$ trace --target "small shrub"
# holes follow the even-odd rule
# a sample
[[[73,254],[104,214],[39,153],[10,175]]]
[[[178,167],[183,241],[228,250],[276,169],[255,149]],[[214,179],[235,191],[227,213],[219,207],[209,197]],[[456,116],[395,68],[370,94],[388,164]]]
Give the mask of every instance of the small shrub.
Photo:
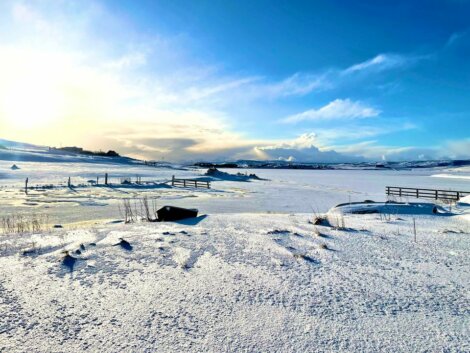
[[[313,220],[312,219],[312,224],[317,225],[328,226],[330,225],[328,221],[327,217],[323,216],[315,216]]]
[[[119,207],[119,211],[125,223],[133,223],[135,220],[135,218],[131,203],[129,199],[122,199],[122,204],[117,207]]]
[[[143,221],[153,222],[157,221],[157,204],[156,199],[151,199],[151,201],[147,198],[149,197],[145,196],[140,199],[134,199],[132,203],[130,199],[123,199],[121,203],[118,207],[121,216],[124,220],[125,223],[133,223],[139,220],[145,220]]]
[[[340,212],[334,212],[329,214],[327,220],[331,227],[337,230],[347,230],[345,222],[344,214]]]

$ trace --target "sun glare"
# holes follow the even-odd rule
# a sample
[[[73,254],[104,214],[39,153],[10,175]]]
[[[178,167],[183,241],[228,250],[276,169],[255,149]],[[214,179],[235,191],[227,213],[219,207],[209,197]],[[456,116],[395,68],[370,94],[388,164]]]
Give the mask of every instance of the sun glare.
[[[0,60],[0,74],[2,78],[0,85],[0,122],[2,127],[13,130],[27,130],[45,128],[60,119],[63,109],[64,102],[61,82],[64,75],[63,64],[52,55],[39,53],[30,50],[11,49],[5,50],[5,54]]]
[[[39,80],[32,78],[33,79],[22,80],[18,81],[10,87],[9,91],[4,94],[2,107],[3,113],[3,117],[9,126],[13,127],[30,128],[34,128],[42,125],[46,125],[54,121],[58,116],[60,112],[60,98],[58,93]]]

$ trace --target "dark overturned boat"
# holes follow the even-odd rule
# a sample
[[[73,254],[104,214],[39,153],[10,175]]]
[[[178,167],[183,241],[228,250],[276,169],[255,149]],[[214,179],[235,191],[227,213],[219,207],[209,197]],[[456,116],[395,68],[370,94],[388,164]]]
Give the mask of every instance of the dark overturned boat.
[[[165,206],[160,208],[157,212],[158,221],[176,221],[191,218],[197,217],[198,213],[198,209],[189,209],[171,206]]]

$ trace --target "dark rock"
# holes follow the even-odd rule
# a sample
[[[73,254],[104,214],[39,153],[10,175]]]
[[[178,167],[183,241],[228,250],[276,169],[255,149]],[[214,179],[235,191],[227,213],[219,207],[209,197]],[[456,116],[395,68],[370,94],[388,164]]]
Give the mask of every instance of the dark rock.
[[[157,211],[158,221],[174,221],[197,217],[198,213],[198,209],[189,209],[171,206],[165,206]]]

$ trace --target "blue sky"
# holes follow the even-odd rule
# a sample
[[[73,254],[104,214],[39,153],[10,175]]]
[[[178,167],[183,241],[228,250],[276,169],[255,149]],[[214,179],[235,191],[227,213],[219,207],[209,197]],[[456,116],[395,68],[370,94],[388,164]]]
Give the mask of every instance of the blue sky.
[[[180,161],[204,159],[285,159],[301,161],[333,161],[427,159],[434,158],[470,158],[470,1],[396,1],[387,3],[374,1],[144,1],[6,1],[0,5],[0,73],[10,77],[0,86],[5,108],[0,113],[0,137],[44,144],[75,144],[90,148],[112,148],[137,157]]]

